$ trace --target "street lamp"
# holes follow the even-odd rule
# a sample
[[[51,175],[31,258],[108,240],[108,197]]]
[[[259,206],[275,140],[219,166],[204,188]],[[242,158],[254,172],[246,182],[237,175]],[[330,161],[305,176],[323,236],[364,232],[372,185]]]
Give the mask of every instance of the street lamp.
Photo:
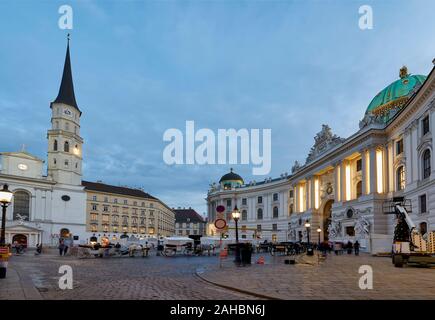
[[[310,240],[310,229],[308,229],[312,226],[311,225],[308,220],[307,220],[304,226],[306,227],[307,235],[307,242],[309,246]]]
[[[318,244],[319,248],[320,246],[321,238],[320,240],[322,230],[321,229],[320,227],[317,228],[318,238]]]
[[[235,221],[236,239],[235,262],[235,263],[240,264],[241,262],[240,255],[240,251],[238,237],[238,221],[240,217],[240,212],[236,205],[233,210],[232,215],[233,220]]]
[[[313,250],[310,244],[310,229],[311,225],[309,221],[307,220],[304,226],[305,226],[307,233],[307,254],[308,256],[312,256],[313,254]]]
[[[0,204],[2,208],[2,219],[0,239],[0,246],[1,250],[0,255],[1,260],[0,261],[0,278],[5,278],[6,276],[7,260],[9,255],[9,251],[5,250],[6,244],[5,238],[6,218],[6,210],[9,205],[12,201],[13,193],[8,190],[8,186],[6,183],[0,191]]]

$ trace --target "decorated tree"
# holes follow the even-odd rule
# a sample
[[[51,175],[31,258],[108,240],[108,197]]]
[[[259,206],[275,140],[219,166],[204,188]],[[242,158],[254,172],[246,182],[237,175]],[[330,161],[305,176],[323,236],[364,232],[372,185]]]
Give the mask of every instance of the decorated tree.
[[[410,231],[408,226],[406,222],[403,218],[399,216],[397,219],[397,222],[394,233],[394,241],[410,242]]]

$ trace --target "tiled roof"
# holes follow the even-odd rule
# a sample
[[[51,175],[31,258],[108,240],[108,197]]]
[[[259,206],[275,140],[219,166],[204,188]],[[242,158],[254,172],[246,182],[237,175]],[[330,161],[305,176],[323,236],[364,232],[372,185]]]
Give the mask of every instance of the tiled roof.
[[[187,222],[187,219],[190,219],[189,222],[205,222],[203,217],[197,213],[194,209],[188,208],[190,209],[172,209],[175,213],[175,221],[178,222]]]
[[[82,186],[84,186],[86,190],[102,192],[116,194],[141,198],[158,200],[158,199],[143,191],[139,189],[135,189],[131,188],[116,186],[106,184],[97,182],[82,181]]]

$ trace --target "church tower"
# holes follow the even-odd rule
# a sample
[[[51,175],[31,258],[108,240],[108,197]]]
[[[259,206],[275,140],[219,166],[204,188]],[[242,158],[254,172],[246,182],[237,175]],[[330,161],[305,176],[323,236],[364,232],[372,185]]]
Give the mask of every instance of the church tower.
[[[68,39],[65,61],[61,83],[58,95],[50,105],[52,113],[51,120],[51,129],[47,132],[48,144],[48,176],[60,184],[77,185],[81,185],[82,169],[82,148],[83,140],[80,136],[80,122],[81,112],[76,102],[74,91],[71,67],[69,44],[69,34]]]

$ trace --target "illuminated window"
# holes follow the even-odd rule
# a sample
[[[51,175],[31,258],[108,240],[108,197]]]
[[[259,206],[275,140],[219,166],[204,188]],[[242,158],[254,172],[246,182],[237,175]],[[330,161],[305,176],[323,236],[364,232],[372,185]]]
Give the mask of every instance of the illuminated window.
[[[314,195],[315,205],[315,209],[318,209],[319,207],[319,181],[320,180],[316,179],[314,181]]]
[[[350,165],[346,165],[345,168],[345,174],[346,192],[346,199],[347,201],[351,200],[351,170]]]
[[[377,191],[378,193],[382,193],[383,191],[383,151],[381,150],[376,150],[376,155],[377,179]]]
[[[397,169],[396,177],[397,185],[397,190],[399,191],[404,189],[405,187],[405,173],[404,168],[405,167],[401,166]]]

